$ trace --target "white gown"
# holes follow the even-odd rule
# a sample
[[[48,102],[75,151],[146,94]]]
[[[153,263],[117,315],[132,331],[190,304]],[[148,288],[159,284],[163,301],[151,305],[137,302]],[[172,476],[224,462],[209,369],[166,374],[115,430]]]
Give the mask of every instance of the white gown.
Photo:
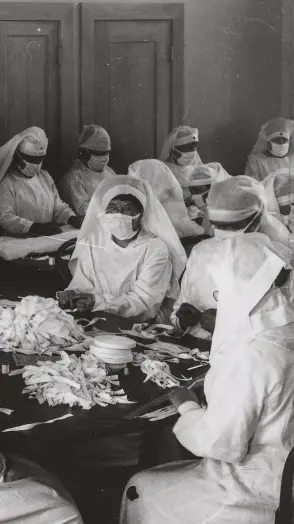
[[[163,241],[148,233],[142,231],[134,241],[124,248],[117,245],[108,236],[104,245],[97,245],[95,234],[90,235],[84,243],[83,249],[79,256],[73,279],[68,288],[84,292],[94,293],[95,297],[94,311],[102,310],[123,317],[138,317],[138,320],[144,321],[155,317],[159,311],[165,298],[171,282],[172,266],[168,249]]]
[[[21,457],[14,457],[8,472],[9,477],[7,482],[0,482],[0,524],[83,524],[82,519],[70,496],[56,478],[35,464]]]
[[[288,454],[294,444],[294,421],[293,414],[294,392],[293,387],[294,351],[264,340],[255,341],[219,355],[214,361],[205,381],[205,392],[208,403],[207,410],[193,408],[180,417],[174,428],[174,432],[178,440],[197,457],[205,457],[201,460],[177,463],[155,468],[138,474],[129,481],[122,503],[120,524],[261,524],[273,524],[275,512],[278,506],[282,472]],[[292,324],[292,347],[294,341]]]
[[[63,225],[67,224],[68,220],[74,213],[67,204],[61,200],[53,180],[47,171],[41,170],[40,174],[31,178],[27,178],[10,169],[0,183],[0,226],[11,236],[27,233],[34,222],[43,223],[54,221],[59,225]]]
[[[287,173],[290,169],[290,163],[292,168],[294,167],[293,158],[291,164],[289,156],[283,158],[279,158],[262,153],[256,154],[254,153],[249,156],[245,172],[245,175],[253,178],[260,182],[264,180],[268,175],[273,174],[283,169]]]
[[[189,188],[189,183],[190,177],[196,167],[202,165],[202,161],[197,151],[196,153],[196,159],[191,165],[187,166],[182,166],[173,162],[166,161],[165,163],[169,168],[172,172],[180,184],[183,191],[184,200],[185,199],[191,196]]]
[[[61,193],[64,199],[79,217],[83,217],[85,216],[89,203],[96,189],[103,180],[111,177],[116,176],[114,171],[108,166],[100,173],[90,170],[84,163],[77,159],[73,164],[68,172],[64,176],[61,182],[60,187]]]

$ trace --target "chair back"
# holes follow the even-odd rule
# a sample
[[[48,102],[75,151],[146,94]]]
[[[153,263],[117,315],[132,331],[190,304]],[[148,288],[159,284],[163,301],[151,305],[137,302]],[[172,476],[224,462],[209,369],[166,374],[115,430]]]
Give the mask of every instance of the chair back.
[[[72,239],[63,243],[60,247],[56,253],[55,258],[55,264],[57,269],[58,269],[61,276],[64,288],[68,287],[68,286],[72,279],[72,275],[69,268],[69,259],[65,258],[67,255],[71,255],[73,253],[76,243],[77,239]]]

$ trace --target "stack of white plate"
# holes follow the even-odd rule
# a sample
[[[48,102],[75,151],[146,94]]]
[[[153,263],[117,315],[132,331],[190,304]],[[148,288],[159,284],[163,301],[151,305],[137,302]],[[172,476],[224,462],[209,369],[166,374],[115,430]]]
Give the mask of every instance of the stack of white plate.
[[[126,337],[114,336],[116,335],[101,335],[94,338],[94,344],[90,346],[90,352],[108,365],[113,370],[118,370],[124,368],[129,363],[133,361],[133,355],[132,351],[136,346],[136,342]]]

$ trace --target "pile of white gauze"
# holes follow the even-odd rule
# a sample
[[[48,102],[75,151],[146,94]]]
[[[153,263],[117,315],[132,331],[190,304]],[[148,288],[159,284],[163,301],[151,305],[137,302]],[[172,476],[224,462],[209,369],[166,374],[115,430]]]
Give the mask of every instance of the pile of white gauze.
[[[106,406],[110,404],[125,403],[129,403],[124,391],[122,389],[118,389],[119,385],[118,376],[108,376],[105,364],[97,359],[89,351],[79,357],[75,355],[69,355],[65,352],[61,352],[61,359],[54,363],[51,361],[43,362],[38,362],[36,366],[26,366],[23,370],[23,376],[26,386],[22,393],[29,394],[31,398],[36,398],[40,404],[46,402],[51,406],[55,406],[61,404],[65,404],[71,406],[80,406],[85,409],[89,409],[95,405]]]
[[[57,353],[66,348],[73,350],[77,349],[77,346],[84,345],[85,350],[88,346],[88,341],[84,334],[83,328],[78,325],[72,316],[61,310],[56,300],[50,298],[48,299],[36,296],[27,296],[14,308],[0,308],[0,350],[9,351],[16,351],[28,354],[38,353],[41,354],[45,352],[48,354]]]

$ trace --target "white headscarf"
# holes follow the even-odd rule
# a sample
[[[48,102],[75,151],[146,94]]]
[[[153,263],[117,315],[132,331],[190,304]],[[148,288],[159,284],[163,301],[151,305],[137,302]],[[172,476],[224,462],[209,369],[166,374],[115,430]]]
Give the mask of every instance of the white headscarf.
[[[266,234],[274,241],[279,241],[288,247],[290,235],[286,227],[277,219],[275,215],[277,211],[273,208],[273,204],[269,209],[267,197],[263,184],[249,177],[241,175],[241,176],[232,177],[222,182],[217,183],[212,186],[207,199],[207,207],[209,219],[217,222],[232,223],[240,221],[256,214],[260,214],[262,218],[262,232]]]
[[[179,126],[171,131],[171,132],[167,137],[164,142],[162,150],[159,159],[163,161],[167,161],[170,157],[172,149],[178,146],[194,142],[197,143],[199,140],[199,132],[197,128],[192,128],[188,126]]]
[[[15,151],[19,148],[25,153],[34,156],[43,156],[47,153],[48,140],[44,131],[38,127],[31,127],[14,136],[14,137],[0,148],[0,183],[10,166],[12,162]]]
[[[109,135],[106,130],[102,127],[97,125],[92,124],[90,125],[84,125],[83,129],[79,137],[79,147],[95,151],[104,152],[111,150],[111,143]]]
[[[218,303],[216,324],[212,344],[212,359],[222,352],[237,346],[245,341],[249,342],[263,332],[284,326],[294,321],[294,310],[289,305],[287,299],[280,288],[270,289],[283,267],[289,268],[291,255],[290,251],[282,245],[270,241],[267,236],[259,233],[250,233],[223,241],[222,248],[224,252],[222,256],[218,258],[218,264],[213,268],[218,289]]]
[[[209,185],[225,180],[231,177],[227,172],[222,166],[221,164],[216,162],[211,163],[203,164],[199,166],[195,167],[193,173],[190,175],[189,186],[194,187]]]
[[[184,271],[187,258],[184,249],[174,228],[167,214],[158,200],[154,195],[151,188],[147,182],[137,180],[126,175],[118,175],[112,179],[104,179],[96,190],[91,200],[87,210],[86,215],[79,233],[76,247],[71,260],[72,262],[78,258],[89,235],[95,232],[98,245],[105,245],[107,234],[104,230],[102,222],[99,218],[104,215],[108,205],[112,199],[121,194],[130,194],[136,197],[141,203],[144,209],[144,213],[142,219],[141,224],[144,230],[161,239],[166,245],[170,254],[173,268],[172,289],[176,289],[176,283]]]
[[[272,120],[268,122],[262,126],[259,134],[258,139],[252,151],[251,150],[251,155],[258,155],[267,151],[267,144],[270,138],[278,136],[283,136],[289,139],[290,143],[289,154],[294,152],[294,138],[293,133],[294,125],[294,121],[292,120],[281,117]]]
[[[129,167],[128,175],[138,180],[145,180],[151,187],[154,194],[158,199],[167,213],[180,238],[190,236],[203,234],[205,230],[190,220],[183,198],[183,192],[179,183],[166,164],[156,159],[146,160],[148,159],[135,162]]]

